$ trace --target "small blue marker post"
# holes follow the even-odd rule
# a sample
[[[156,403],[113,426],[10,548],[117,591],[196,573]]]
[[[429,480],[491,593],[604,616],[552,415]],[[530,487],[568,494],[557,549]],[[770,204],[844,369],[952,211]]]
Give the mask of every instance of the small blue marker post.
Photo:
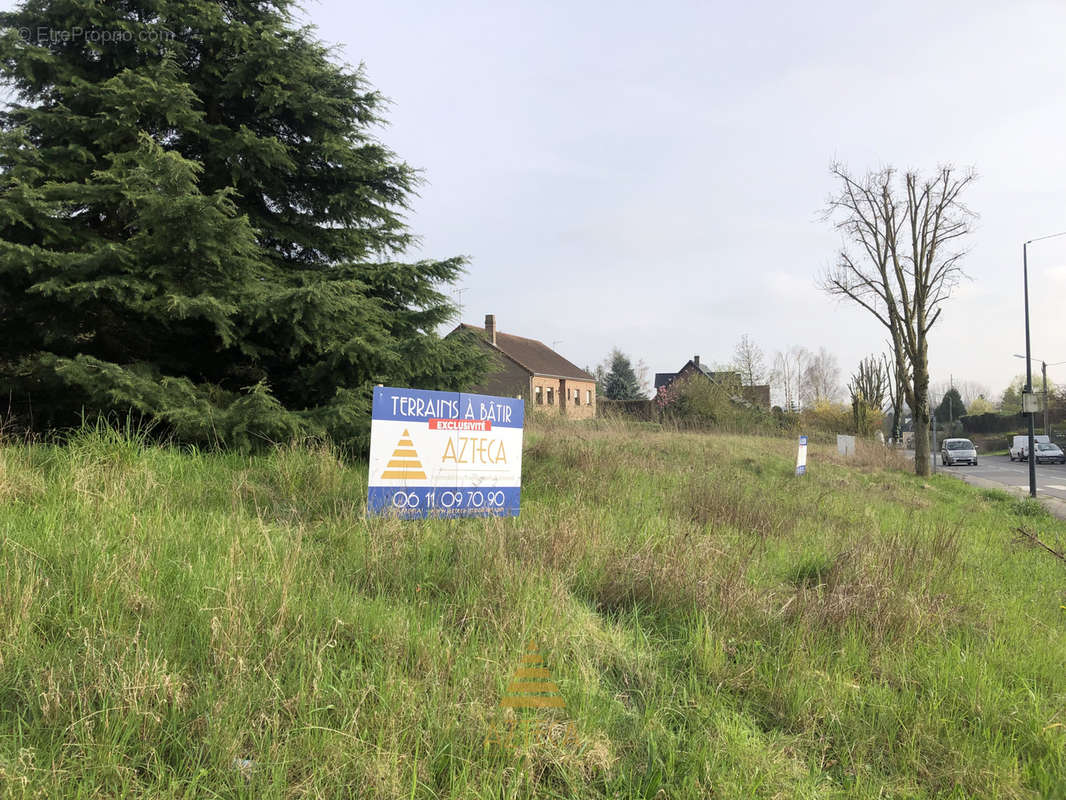
[[[795,472],[796,476],[804,475],[806,471],[807,449],[808,437],[805,435],[800,435]]]

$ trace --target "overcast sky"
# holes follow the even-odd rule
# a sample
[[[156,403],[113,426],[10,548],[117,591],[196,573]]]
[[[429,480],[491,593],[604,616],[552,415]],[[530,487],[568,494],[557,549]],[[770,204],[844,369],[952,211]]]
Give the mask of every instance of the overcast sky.
[[[815,280],[831,261],[840,238],[818,215],[834,186],[827,167],[837,158],[856,172],[886,164],[929,171],[946,162],[975,168],[981,177],[965,199],[980,216],[964,266],[968,275],[933,331],[930,354],[934,380],[978,381],[997,393],[1025,364],[1011,355],[1023,351],[1021,245],[1027,239],[1066,229],[1066,2],[844,2],[648,3],[506,2],[353,4],[344,0],[323,0],[307,4],[305,16],[394,103],[382,139],[428,179],[409,219],[427,257],[467,254],[472,259],[462,298],[464,321],[480,324],[485,313],[496,313],[500,330],[544,340],[578,365],[597,364],[614,345],[658,371],[674,371],[695,353],[710,362],[728,361],[739,336],[748,332],[768,355],[792,345],[825,346],[838,356],[845,378],[863,355],[884,349],[885,333],[872,317],[821,294]],[[1066,242],[1065,238],[1030,246],[1033,354],[1049,361],[1066,361]],[[1066,381],[1066,364],[1048,373]]]

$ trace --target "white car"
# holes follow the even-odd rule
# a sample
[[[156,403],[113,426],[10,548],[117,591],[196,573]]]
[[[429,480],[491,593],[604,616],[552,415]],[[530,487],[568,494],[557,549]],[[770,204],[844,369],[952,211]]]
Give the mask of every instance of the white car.
[[[976,448],[971,440],[963,438],[949,438],[942,441],[941,460],[943,465],[948,466],[959,464],[971,464],[975,466],[979,463]]]
[[[1011,445],[1009,449],[1009,456],[1011,461],[1028,461],[1028,435],[1017,435],[1013,437]],[[1051,439],[1046,435],[1034,435],[1034,441],[1036,444],[1045,443],[1049,443]]]
[[[1053,443],[1035,443],[1035,457],[1036,463],[1055,463],[1066,464],[1066,455],[1059,446]]]

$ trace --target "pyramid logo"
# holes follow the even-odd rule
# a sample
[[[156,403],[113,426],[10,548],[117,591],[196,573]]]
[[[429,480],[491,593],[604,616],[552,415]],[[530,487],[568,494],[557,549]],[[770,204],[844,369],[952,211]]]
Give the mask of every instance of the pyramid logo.
[[[575,723],[571,720],[561,720],[551,713],[545,715],[534,713],[519,716],[513,712],[503,712],[484,741],[486,746],[498,745],[517,752],[536,746],[571,748],[580,754],[589,746],[580,736]],[[500,704],[501,709],[526,709],[535,711],[547,708],[565,709],[565,703],[535,643],[531,639],[522,658],[522,664],[514,673]]]
[[[425,480],[427,476],[421,463],[408,430],[405,429],[382,475],[382,479],[415,480]]]
[[[523,666],[516,669],[507,688],[507,692],[500,702],[500,707],[520,709],[555,708],[564,708],[565,704],[556,683],[552,681],[549,669],[544,666],[544,661],[534,641],[530,640],[522,659]]]

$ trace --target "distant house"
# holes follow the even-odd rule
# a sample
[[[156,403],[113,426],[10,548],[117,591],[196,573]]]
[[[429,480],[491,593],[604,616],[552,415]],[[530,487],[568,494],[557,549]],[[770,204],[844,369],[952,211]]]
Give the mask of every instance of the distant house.
[[[562,414],[572,418],[590,418],[596,415],[596,379],[538,340],[518,336],[497,331],[495,315],[487,314],[484,329],[464,323],[456,327],[449,336],[465,331],[476,333],[476,339],[494,358],[494,367],[481,383],[472,390],[480,393],[525,398],[534,411]]]
[[[654,383],[656,394],[663,387],[668,387],[679,380],[683,380],[691,376],[699,376],[712,382],[727,385],[736,385],[740,387],[740,399],[752,405],[765,410],[770,410],[770,385],[761,385],[742,386],[739,373],[735,371],[712,371],[707,366],[700,363],[700,357],[696,355],[676,372],[668,373],[656,373]]]

